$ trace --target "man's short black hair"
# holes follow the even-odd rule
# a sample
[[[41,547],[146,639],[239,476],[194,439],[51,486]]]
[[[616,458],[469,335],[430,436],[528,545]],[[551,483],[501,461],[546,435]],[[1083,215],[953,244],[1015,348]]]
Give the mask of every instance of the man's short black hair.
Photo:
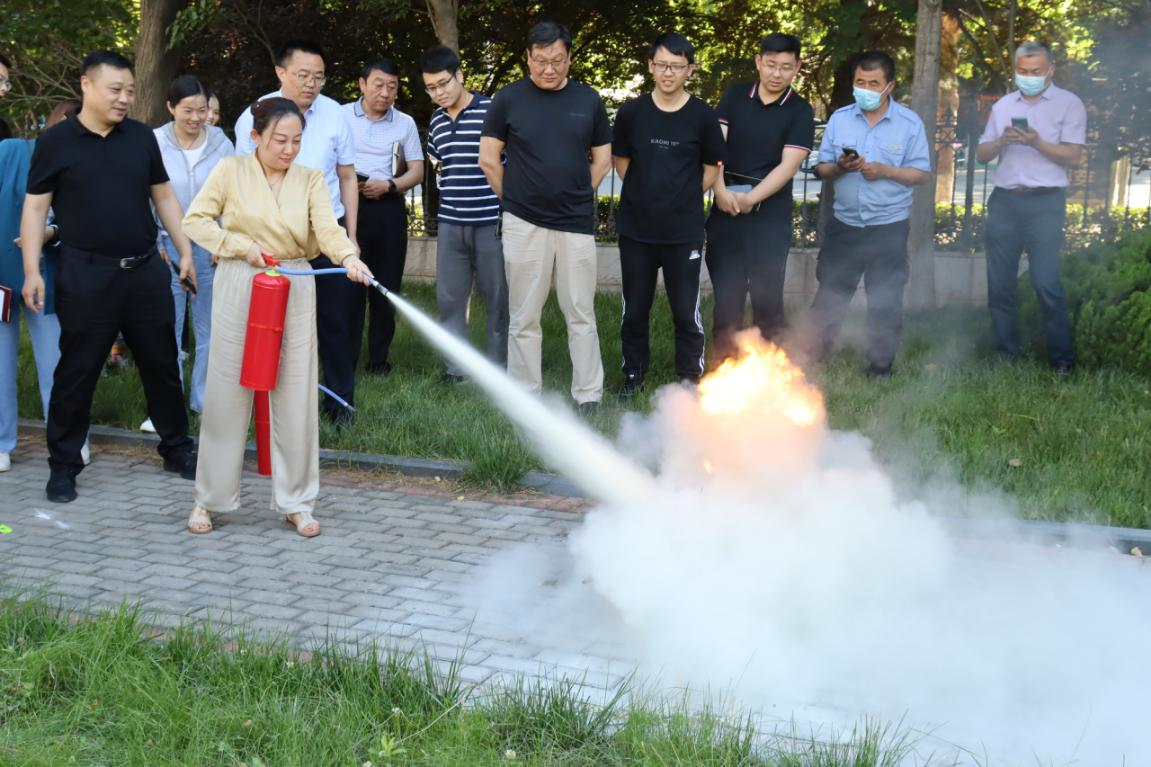
[[[285,67],[292,56],[296,51],[319,56],[327,66],[328,60],[321,46],[313,41],[305,39],[290,39],[282,45],[278,52],[276,60],[279,67]]]
[[[400,73],[399,68],[392,59],[386,58],[379,58],[368,62],[362,67],[361,74],[361,78],[365,80],[369,79],[373,71],[379,71],[385,74],[399,77]]]
[[[6,69],[11,69],[12,67],[11,61],[5,56],[2,54],[0,54],[0,65],[3,65]]]
[[[893,82],[895,78],[895,64],[892,58],[887,53],[880,51],[868,51],[859,55],[855,62],[855,69],[869,72],[878,69],[882,70],[884,76],[887,83]]]
[[[667,50],[671,55],[684,57],[689,64],[694,64],[694,47],[686,38],[676,32],[667,32],[656,38],[652,44],[649,54],[649,59],[653,59],[660,48]]]
[[[102,50],[92,52],[86,55],[82,64],[82,71],[85,75],[89,74],[92,70],[101,66],[108,66],[120,70],[132,70],[132,65],[130,61],[120,54],[112,51]]]
[[[421,57],[419,63],[419,68],[422,74],[433,74],[444,72],[454,76],[460,67],[460,58],[452,49],[444,45],[437,45],[427,50]]]
[[[801,42],[799,38],[792,35],[781,33],[771,33],[763,38],[760,43],[760,55],[771,53],[793,53],[798,61],[801,55]]]
[[[530,50],[535,47],[547,47],[553,44],[558,40],[564,42],[565,50],[570,54],[572,43],[572,37],[567,27],[557,22],[547,20],[536,23],[530,30],[527,37],[528,49]]]

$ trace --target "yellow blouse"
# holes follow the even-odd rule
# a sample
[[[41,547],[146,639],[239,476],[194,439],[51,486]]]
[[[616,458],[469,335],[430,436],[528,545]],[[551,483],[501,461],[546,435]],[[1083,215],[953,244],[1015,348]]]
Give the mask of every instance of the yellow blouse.
[[[314,258],[322,252],[338,264],[355,253],[355,247],[335,217],[328,190],[320,171],[293,164],[289,168],[282,183],[278,200],[273,194],[259,161],[254,154],[228,157],[218,163],[191,204],[183,221],[184,233],[205,249],[224,258],[245,258],[252,241],[258,242],[277,259]]]

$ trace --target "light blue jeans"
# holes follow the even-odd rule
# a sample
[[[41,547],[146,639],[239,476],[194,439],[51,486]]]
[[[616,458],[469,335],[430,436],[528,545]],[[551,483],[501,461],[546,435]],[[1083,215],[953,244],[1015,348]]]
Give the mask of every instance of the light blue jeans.
[[[212,288],[214,272],[208,251],[193,243],[193,261],[197,276],[197,294],[190,298],[195,349],[189,405],[192,410],[198,413],[202,412],[207,373],[211,326]],[[184,291],[179,282],[177,273],[173,268],[170,282],[176,311],[176,340],[179,351],[183,353],[182,340],[186,309],[190,295]],[[161,235],[161,246],[166,250],[174,266],[178,265],[179,257],[174,245],[167,235]],[[184,369],[180,364],[181,383],[184,384]]]
[[[60,325],[56,315],[30,312],[24,306],[17,293],[14,297],[10,323],[0,323],[0,452],[11,453],[17,444],[18,409],[18,359],[21,315],[26,318],[36,367],[43,413],[46,420],[55,367],[59,360]]]

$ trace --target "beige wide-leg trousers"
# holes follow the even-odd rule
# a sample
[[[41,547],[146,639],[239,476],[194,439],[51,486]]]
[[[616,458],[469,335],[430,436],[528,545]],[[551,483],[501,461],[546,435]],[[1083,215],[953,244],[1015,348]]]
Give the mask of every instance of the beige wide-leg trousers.
[[[239,507],[240,482],[253,402],[253,392],[239,385],[252,283],[259,270],[238,259],[221,259],[216,269],[213,287],[212,327],[207,378],[200,432],[196,484],[196,502],[210,512],[232,511]],[[280,514],[312,511],[319,488],[317,374],[317,349],[315,277],[289,277],[291,283],[276,390],[270,392],[273,507]],[[309,269],[306,259],[284,261],[286,268]]]
[[[537,226],[504,211],[502,235],[509,304],[508,374],[534,391],[542,390],[542,346],[541,313],[551,287],[553,271],[557,298],[566,321],[569,352],[573,367],[571,394],[576,403],[595,402],[602,398],[604,374],[594,308],[597,274],[595,236],[558,231]]]

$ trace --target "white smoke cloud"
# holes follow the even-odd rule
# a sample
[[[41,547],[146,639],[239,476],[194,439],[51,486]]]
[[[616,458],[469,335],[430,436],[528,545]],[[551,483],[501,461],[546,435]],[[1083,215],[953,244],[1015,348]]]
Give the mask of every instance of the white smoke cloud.
[[[732,417],[709,416],[687,389],[667,388],[650,419],[630,418],[620,433],[624,451],[661,470],[656,492],[641,503],[608,504],[592,511],[570,537],[568,563],[551,554],[524,555],[490,573],[486,595],[510,595],[535,608],[507,613],[535,616],[530,636],[546,625],[561,634],[575,630],[617,643],[664,683],[730,691],[740,703],[787,717],[792,710],[877,716],[934,733],[925,743],[953,742],[991,758],[991,764],[1151,764],[1141,740],[1149,708],[1142,681],[1151,616],[1145,608],[1151,571],[1111,551],[1041,545],[1008,524],[998,530],[1011,538],[1000,543],[956,537],[937,515],[978,505],[955,486],[921,488],[921,500],[902,498],[861,435],[831,432],[821,422],[800,428],[775,412],[744,412]]]

